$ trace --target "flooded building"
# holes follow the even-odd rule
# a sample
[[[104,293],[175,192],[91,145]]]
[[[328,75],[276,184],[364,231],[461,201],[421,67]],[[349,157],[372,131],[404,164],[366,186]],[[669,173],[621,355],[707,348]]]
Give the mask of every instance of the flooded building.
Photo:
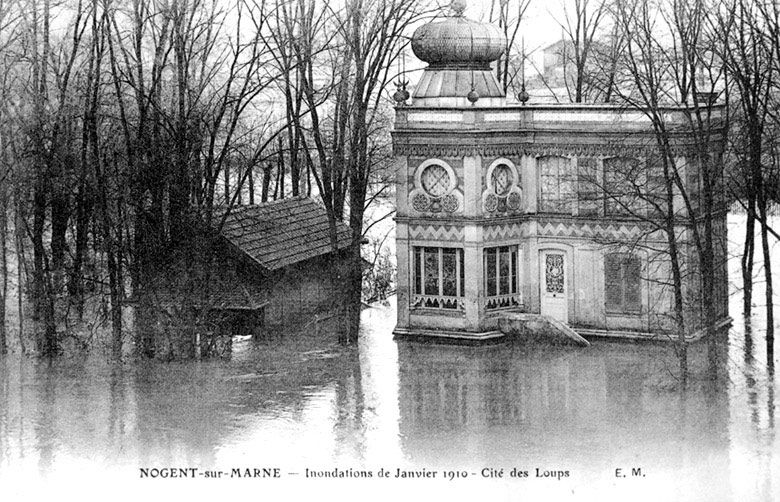
[[[302,196],[283,199],[263,204],[239,206],[233,209],[221,232],[222,237],[242,258],[248,261],[258,277],[256,283],[262,292],[258,301],[265,300],[263,310],[263,326],[267,329],[284,329],[301,326],[303,320],[310,321],[313,317],[340,305],[344,293],[342,273],[347,265],[346,249],[352,244],[352,232],[342,221],[336,221],[336,228],[338,252],[334,252],[330,237],[328,216],[324,207],[307,197]]]
[[[324,207],[307,197],[292,197],[262,204],[235,206],[226,218],[216,241],[207,282],[197,284],[195,292],[183,260],[179,260],[171,267],[174,272],[159,277],[151,300],[156,308],[139,309],[138,323],[146,328],[141,330],[146,338],[143,345],[154,348],[145,350],[158,357],[224,354],[229,352],[233,335],[256,336],[302,329],[324,318],[337,315],[345,303],[344,273],[349,261],[347,248],[352,244],[351,230],[341,221],[336,223],[337,251],[333,251],[327,214]],[[193,317],[193,311],[206,314],[210,337],[199,337],[188,321]]]
[[[497,27],[464,18],[461,11],[419,27],[411,38],[414,54],[428,65],[410,95],[404,88],[398,90],[393,142],[396,161],[398,292],[397,335],[431,336],[475,340],[500,337],[499,322],[506,312],[522,313],[562,323],[587,336],[653,337],[672,327],[673,295],[667,240],[658,223],[664,205],[662,164],[651,120],[643,110],[622,105],[548,105],[511,102],[490,67],[507,46],[504,36]],[[678,189],[672,202],[685,270],[683,277],[690,326],[701,326],[701,302],[696,301],[699,277],[686,207],[691,207]],[[665,122],[673,129],[674,162],[695,208],[700,178],[692,153],[693,139],[685,109],[670,107],[662,110]],[[727,322],[726,207],[723,196],[723,210],[715,219],[713,233],[716,261],[715,308],[720,321]],[[715,158],[724,141],[718,125],[709,145]],[[723,107],[709,105],[709,120],[720,123]]]

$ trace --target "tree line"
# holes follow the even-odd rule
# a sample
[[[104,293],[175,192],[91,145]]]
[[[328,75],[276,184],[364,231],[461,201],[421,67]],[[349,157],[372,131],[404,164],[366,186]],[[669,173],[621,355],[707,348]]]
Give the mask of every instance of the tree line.
[[[83,331],[86,320],[98,318],[111,328],[110,349],[119,357],[126,330],[122,307],[132,298],[142,308],[154,308],[154,296],[145,295],[178,257],[193,297],[208,293],[197,284],[208,284],[214,236],[232,206],[298,195],[320,196],[329,216],[331,243],[336,246],[336,221],[346,221],[354,234],[348,280],[354,314],[359,313],[362,272],[361,250],[367,206],[390,193],[392,155],[388,132],[393,115],[387,87],[397,78],[412,27],[440,11],[437,4],[407,0],[131,0],[0,0],[0,322],[0,351],[10,346],[42,354],[57,354],[67,340],[87,346],[92,337]],[[644,112],[652,124],[657,157],[654,196],[656,230],[668,240],[675,314],[682,336],[688,331],[683,310],[682,264],[675,227],[683,205],[692,230],[689,242],[697,259],[702,309],[710,310],[717,270],[713,223],[725,206],[716,196],[724,190],[746,210],[748,227],[742,257],[744,312],[752,312],[756,247],[763,257],[768,341],[773,340],[771,242],[778,237],[769,218],[771,203],[778,200],[778,77],[780,70],[780,33],[777,2],[761,0],[567,0],[562,20],[565,100],[577,103],[611,103]],[[524,86],[527,62],[521,26],[529,1],[492,1],[484,14],[507,34],[507,48],[495,69],[499,82],[510,95]],[[694,194],[686,180],[686,167],[676,164],[675,127],[663,112],[666,105],[686,105],[686,127],[694,136],[686,157],[699,172]],[[630,210],[625,197],[646,197],[647,189],[608,186],[613,202]],[[136,329],[135,348],[149,353],[149,334]],[[353,314],[344,338],[355,341],[360,317]],[[725,114],[714,119],[709,99],[725,103]],[[721,131],[727,134],[723,152],[711,149]],[[194,308],[189,324],[201,324],[206,313]],[[18,303],[6,313],[9,295]]]
[[[153,289],[172,262],[183,263],[181,273],[191,283],[183,289],[196,297],[209,281],[212,242],[232,206],[300,195],[319,195],[327,208],[334,247],[336,221],[344,220],[354,233],[349,281],[359,309],[362,273],[360,251],[366,206],[387,193],[389,99],[385,90],[394,76],[393,63],[406,45],[406,29],[428,12],[414,0],[235,0],[226,2],[213,0],[1,0],[0,9],[0,245],[3,285],[0,303],[0,345],[49,356],[59,353],[67,339],[86,345],[92,339],[83,330],[86,321],[101,315],[111,330],[110,348],[120,358],[124,335],[123,307],[130,298],[141,308],[154,308],[154,297],[144,293]],[[148,333],[137,333],[134,343],[140,354],[152,350]],[[18,308],[4,312],[10,285],[18,287]],[[205,313],[194,309],[189,324],[202,324]],[[353,324],[348,339],[356,339],[357,324]]]

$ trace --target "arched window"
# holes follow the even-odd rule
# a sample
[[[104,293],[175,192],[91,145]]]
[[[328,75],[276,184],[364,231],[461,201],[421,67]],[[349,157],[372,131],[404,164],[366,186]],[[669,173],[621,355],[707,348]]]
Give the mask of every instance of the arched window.
[[[569,158],[557,156],[547,156],[536,159],[540,180],[540,205],[539,210],[543,212],[566,213],[571,214],[574,197],[574,180],[571,170],[571,162]]]
[[[514,177],[511,168],[505,164],[500,164],[492,171],[491,183],[497,196],[504,196],[508,194],[511,189],[514,182]]]
[[[441,197],[448,191],[451,180],[449,174],[445,168],[438,164],[431,164],[424,168],[420,176],[421,184],[426,193],[433,197]]]

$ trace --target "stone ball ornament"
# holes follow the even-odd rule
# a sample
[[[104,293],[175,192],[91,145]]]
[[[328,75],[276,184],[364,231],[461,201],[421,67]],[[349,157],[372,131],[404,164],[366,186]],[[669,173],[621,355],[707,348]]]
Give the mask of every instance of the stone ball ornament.
[[[393,100],[399,105],[403,105],[410,98],[410,94],[407,88],[408,82],[406,81],[396,83],[396,90],[392,96]]]

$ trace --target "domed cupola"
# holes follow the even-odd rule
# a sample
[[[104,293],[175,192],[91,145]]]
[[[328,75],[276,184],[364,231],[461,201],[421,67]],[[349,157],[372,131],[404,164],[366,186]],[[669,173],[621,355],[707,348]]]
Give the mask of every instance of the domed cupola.
[[[450,6],[450,15],[442,20],[429,23],[417,28],[412,37],[411,44],[415,56],[428,64],[413,93],[414,104],[437,106],[462,106],[479,103],[481,105],[503,104],[505,94],[498,83],[490,65],[502,55],[506,47],[506,37],[496,26],[467,19],[462,15],[466,5],[460,0],[454,0]]]

